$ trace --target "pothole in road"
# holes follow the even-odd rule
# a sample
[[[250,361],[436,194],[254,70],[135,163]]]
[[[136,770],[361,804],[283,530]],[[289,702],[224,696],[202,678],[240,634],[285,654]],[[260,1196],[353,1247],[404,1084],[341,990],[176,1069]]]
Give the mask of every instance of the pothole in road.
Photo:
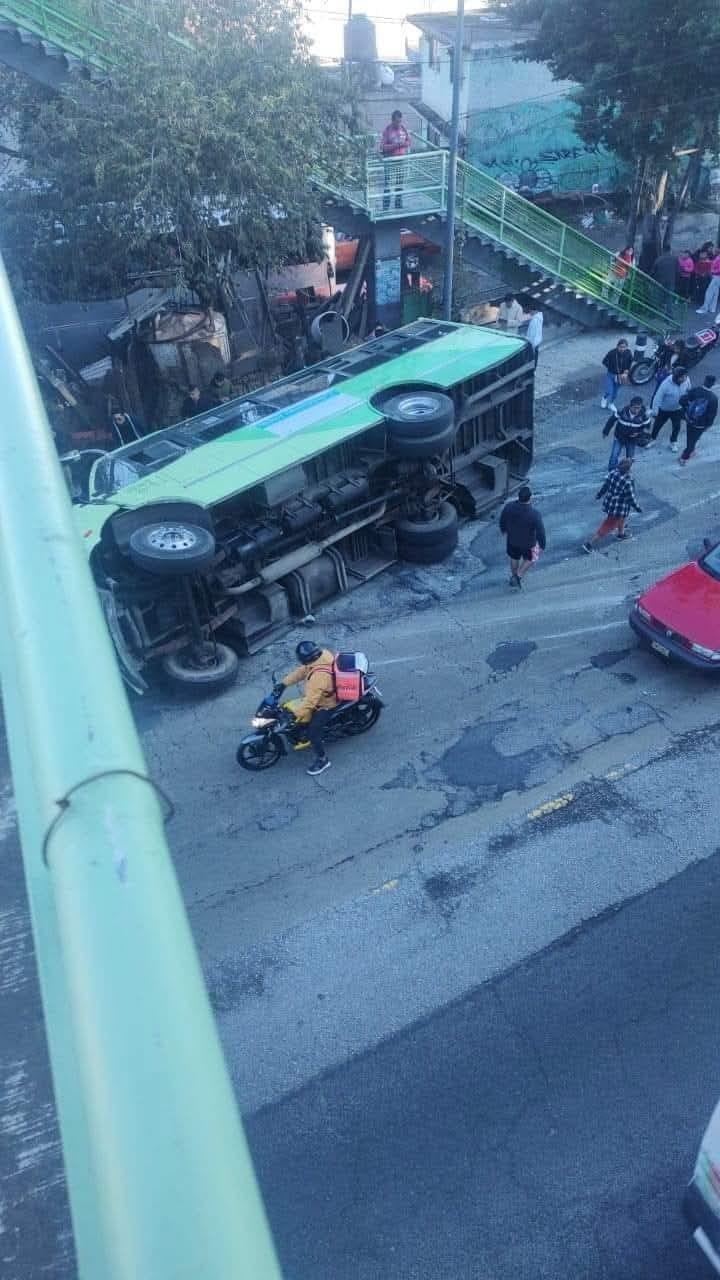
[[[457,743],[447,750],[432,773],[433,777],[441,776],[453,786],[471,790],[479,803],[500,798],[509,791],[521,791],[538,784],[548,781],[559,773],[568,760],[551,742],[533,743],[528,749],[506,755],[502,754],[494,744],[494,740],[504,731],[514,725],[513,721],[503,720],[473,726],[465,731]]]
[[[524,661],[537,649],[537,643],[530,641],[517,641],[515,642],[505,642],[498,645],[486,658],[486,662],[495,673],[505,673],[516,668]]]
[[[591,657],[590,662],[593,667],[600,669],[605,669],[614,666],[628,657],[631,653],[632,649],[628,647],[623,649],[615,650],[603,651]]]

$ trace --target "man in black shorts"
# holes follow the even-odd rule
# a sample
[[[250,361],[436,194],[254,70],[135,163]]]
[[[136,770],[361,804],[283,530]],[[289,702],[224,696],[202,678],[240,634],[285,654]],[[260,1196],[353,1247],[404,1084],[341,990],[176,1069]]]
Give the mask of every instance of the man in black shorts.
[[[511,576],[509,581],[510,587],[521,588],[522,578],[534,560],[534,548],[545,549],[546,539],[544,524],[539,512],[532,506],[532,491],[528,485],[523,485],[518,492],[518,498],[506,504],[501,513],[499,523],[500,530],[507,536],[507,554],[510,560]]]

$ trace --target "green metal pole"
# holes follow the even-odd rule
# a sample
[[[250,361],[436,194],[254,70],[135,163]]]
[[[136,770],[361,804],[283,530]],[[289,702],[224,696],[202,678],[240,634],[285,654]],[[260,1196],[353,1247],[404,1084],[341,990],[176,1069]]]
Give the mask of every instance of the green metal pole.
[[[82,547],[3,268],[0,263],[0,363],[4,376],[0,457],[0,669],[25,868],[81,1280],[279,1280],[279,1271],[235,1102],[166,842],[158,797],[150,782]]]

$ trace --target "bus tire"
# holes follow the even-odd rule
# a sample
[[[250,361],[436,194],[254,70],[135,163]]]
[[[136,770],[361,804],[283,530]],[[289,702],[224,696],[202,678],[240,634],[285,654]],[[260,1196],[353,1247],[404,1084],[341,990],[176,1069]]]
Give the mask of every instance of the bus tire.
[[[193,645],[163,657],[160,664],[164,679],[167,684],[186,695],[197,696],[220,692],[235,682],[239,668],[239,658],[237,652],[229,646],[219,642],[205,641],[201,646]]]
[[[415,427],[416,434],[412,436],[407,435],[399,437],[395,435],[395,428],[388,428],[387,439],[389,451],[395,457],[407,460],[425,460],[445,453],[453,444],[456,432],[454,422],[433,434],[424,434],[419,426]]]
[[[416,563],[435,563],[444,559],[456,548],[458,541],[458,514],[454,506],[448,502],[442,502],[434,518],[427,520],[416,520],[405,518],[397,521],[395,528],[397,537],[398,553],[401,559]]]
[[[455,431],[455,407],[451,398],[446,394],[428,389],[402,391],[383,402],[382,413],[386,420],[389,432],[398,440],[405,437],[416,439],[422,436],[433,436],[451,427]]]
[[[128,550],[130,558],[136,566],[150,573],[168,576],[196,573],[208,567],[212,562],[216,553],[215,538],[209,530],[185,521],[168,521],[146,524],[134,530],[130,536]]]

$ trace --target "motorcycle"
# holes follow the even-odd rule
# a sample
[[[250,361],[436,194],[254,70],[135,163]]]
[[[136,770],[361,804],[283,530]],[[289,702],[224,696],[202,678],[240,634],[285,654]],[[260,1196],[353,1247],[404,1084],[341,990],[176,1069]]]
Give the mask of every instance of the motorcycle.
[[[251,720],[252,732],[241,739],[235,758],[241,767],[254,772],[272,767],[302,739],[304,726],[297,723],[289,705],[280,703],[281,693],[275,689],[264,697]],[[385,705],[372,673],[368,671],[363,678],[361,695],[356,701],[339,703],[332,713],[327,724],[325,739],[331,741],[346,736],[355,736],[366,732],[376,724]]]
[[[700,362],[716,345],[720,337],[720,328],[715,324],[685,337],[680,337],[668,333],[658,342],[655,350],[651,356],[641,356],[633,361],[629,374],[630,381],[635,387],[647,384],[662,371],[670,372],[673,360],[689,370]]]

